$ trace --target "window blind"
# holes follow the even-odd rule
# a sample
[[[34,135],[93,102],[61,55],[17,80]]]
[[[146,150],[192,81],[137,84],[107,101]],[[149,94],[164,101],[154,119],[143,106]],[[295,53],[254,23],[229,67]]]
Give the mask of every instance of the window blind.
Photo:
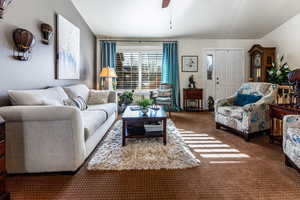
[[[158,88],[161,81],[162,54],[162,50],[148,50],[147,48],[143,49],[140,45],[136,51],[132,47],[129,49],[124,48],[117,52],[117,58],[116,72],[118,77],[117,80],[117,89],[153,89]]]

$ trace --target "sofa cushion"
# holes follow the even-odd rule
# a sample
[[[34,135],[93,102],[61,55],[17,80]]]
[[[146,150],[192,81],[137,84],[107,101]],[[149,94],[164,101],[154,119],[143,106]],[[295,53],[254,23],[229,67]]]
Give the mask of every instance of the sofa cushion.
[[[22,106],[31,105],[64,105],[64,101],[69,98],[68,97],[67,95],[61,87],[55,87],[51,88],[38,90],[9,90],[8,93],[12,105],[19,105],[17,106],[24,105]]]
[[[110,103],[106,104],[102,104],[94,105],[89,105],[88,107],[88,111],[98,111],[96,110],[104,111],[106,113],[106,117],[108,118],[113,115],[116,111],[117,107],[116,103]]]
[[[241,108],[243,107],[235,106],[222,106],[224,107],[219,107],[218,109],[218,113],[219,113],[225,116],[231,117],[236,119],[241,120],[243,119],[243,114],[245,111]]]
[[[86,85],[82,84],[77,84],[79,85],[74,85],[66,87],[64,87],[65,92],[67,93],[69,97],[73,99],[79,96],[83,97],[83,99],[87,102],[89,94],[89,89]]]
[[[84,126],[84,134],[85,140],[86,140],[95,133],[95,132],[106,120],[106,114],[104,111],[100,110],[88,110],[86,111],[82,111],[82,114]]]
[[[88,104],[91,105],[104,104],[108,103],[110,92],[111,91],[106,90],[102,91],[98,90],[90,90],[88,100]]]

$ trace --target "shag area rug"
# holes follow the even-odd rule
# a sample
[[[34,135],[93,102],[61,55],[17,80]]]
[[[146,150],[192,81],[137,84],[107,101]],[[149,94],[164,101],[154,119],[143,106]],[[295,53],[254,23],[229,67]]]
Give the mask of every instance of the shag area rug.
[[[126,146],[122,148],[122,138],[121,134],[122,126],[122,121],[118,120],[115,124],[107,136],[102,142],[100,146],[88,164],[87,170],[147,170],[170,169],[182,169],[191,168],[199,166],[200,162],[192,153],[189,148],[184,142],[174,124],[171,120],[168,120],[167,125],[167,146],[163,145],[162,138],[127,139]]]

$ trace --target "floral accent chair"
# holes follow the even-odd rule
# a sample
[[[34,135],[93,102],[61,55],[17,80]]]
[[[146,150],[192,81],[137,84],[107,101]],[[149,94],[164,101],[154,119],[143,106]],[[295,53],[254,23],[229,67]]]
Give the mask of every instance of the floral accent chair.
[[[250,136],[257,133],[270,130],[269,105],[275,103],[278,89],[277,85],[275,85],[268,83],[260,83],[252,82],[250,83],[244,83],[238,91],[232,96],[224,99],[220,99],[216,101],[215,106],[215,114],[216,128],[219,129],[222,127],[228,128],[240,134],[244,137],[246,141],[250,141]],[[260,100],[255,103],[245,105],[244,107],[234,105],[234,103],[238,93],[255,95],[262,96]]]
[[[300,115],[288,115],[284,117],[283,122],[283,149],[285,156],[285,161],[286,165],[290,167],[294,166],[300,169]]]

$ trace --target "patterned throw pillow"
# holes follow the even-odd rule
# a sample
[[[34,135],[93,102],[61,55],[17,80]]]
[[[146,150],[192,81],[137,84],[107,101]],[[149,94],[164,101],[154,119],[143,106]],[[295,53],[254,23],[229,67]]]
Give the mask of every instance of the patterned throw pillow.
[[[109,95],[109,91],[104,91],[94,90],[90,90],[88,101],[88,105],[103,104],[104,104],[108,103]]]
[[[158,96],[161,97],[169,97],[173,94],[172,93],[171,89],[167,89],[165,90],[159,90],[158,92]]]
[[[87,110],[88,108],[87,104],[83,98],[84,97],[78,96],[77,98],[65,100],[64,103],[64,105],[69,106],[71,106],[76,107],[82,111]]]

